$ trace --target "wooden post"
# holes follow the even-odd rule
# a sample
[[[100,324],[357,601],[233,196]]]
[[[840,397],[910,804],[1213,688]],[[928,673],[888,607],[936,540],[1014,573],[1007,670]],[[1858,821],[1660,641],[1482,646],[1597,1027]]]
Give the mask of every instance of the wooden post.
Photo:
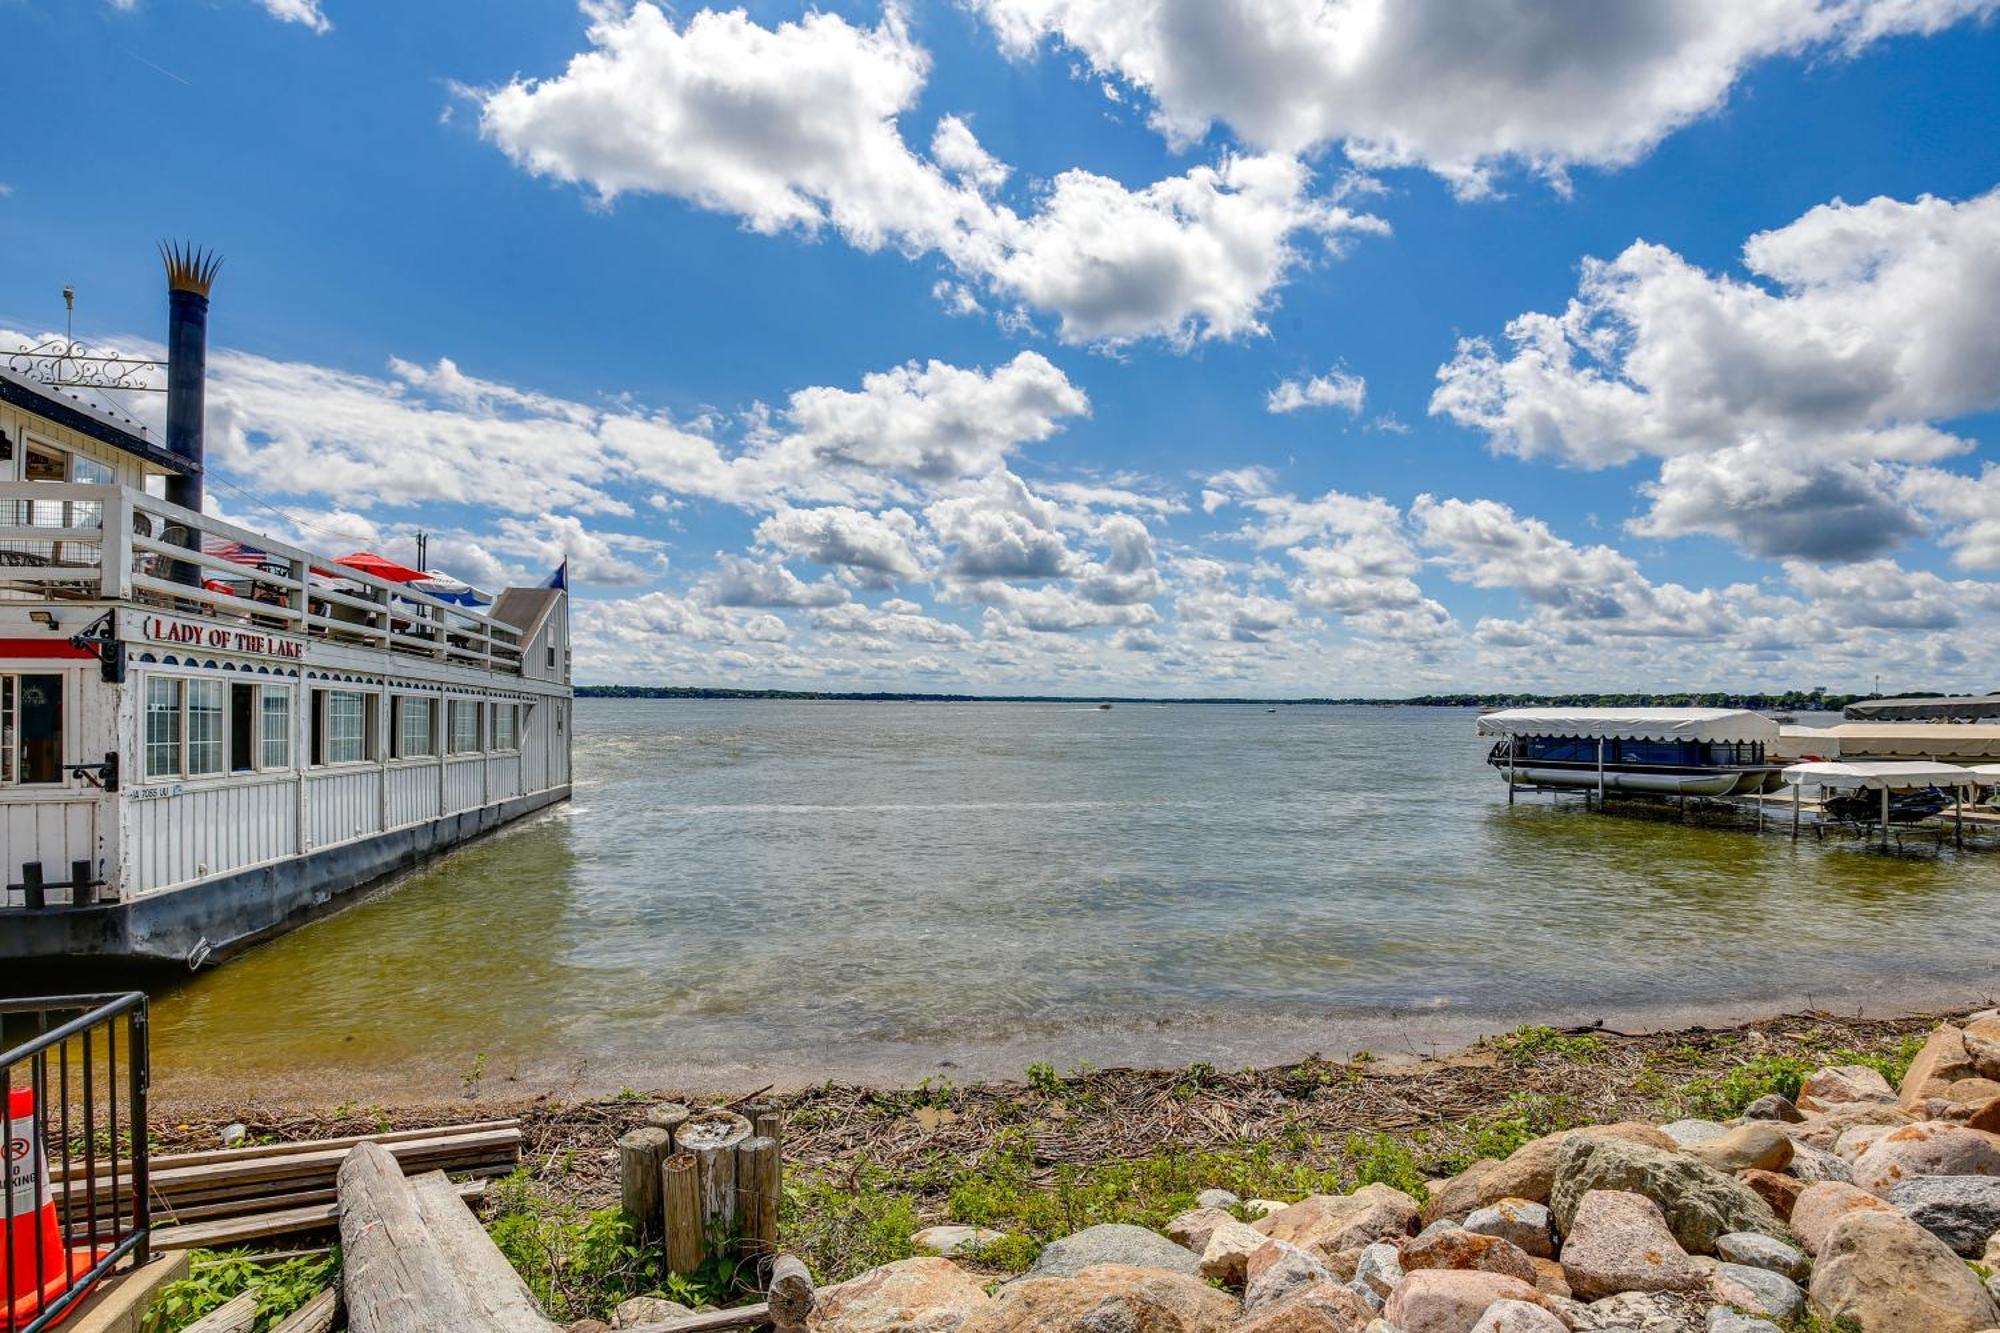
[[[1802,804],[1803,780],[1794,785],[1794,795],[1792,815],[1792,838],[1795,842],[1799,838]]]
[[[1888,849],[1890,838],[1890,808],[1891,800],[1889,787],[1886,780],[1882,788],[1881,805],[1880,847],[1884,850]]]
[[[1598,778],[1597,809],[1601,814],[1604,810],[1606,787],[1606,740],[1601,735],[1598,739]]]
[[[624,1214],[644,1240],[661,1236],[664,1216],[661,1195],[661,1162],[671,1152],[672,1136],[666,1129],[643,1127],[628,1132],[617,1140],[620,1165],[621,1206]]]
[[[1954,786],[1954,837],[1956,849],[1963,850],[1963,816],[1964,786]]]
[[[727,1244],[737,1233],[738,1214],[736,1195],[735,1151],[742,1142],[751,1137],[751,1123],[741,1115],[715,1107],[692,1117],[673,1136],[681,1150],[694,1154],[703,1226],[716,1244]]]
[[[752,1118],[754,1135],[769,1138],[777,1145],[781,1158],[783,1139],[782,1129],[783,1121],[782,1109],[775,1104],[765,1103]]]
[[[676,1132],[689,1118],[690,1114],[688,1107],[678,1103],[664,1103],[650,1106],[645,1113],[645,1122],[647,1126],[667,1131],[670,1135]]]
[[[27,909],[42,909],[46,904],[44,885],[44,871],[41,861],[25,862],[22,867],[23,885],[23,907]]]
[[[816,1294],[810,1273],[801,1261],[788,1253],[776,1256],[772,1268],[767,1297],[770,1320],[779,1333],[793,1333],[804,1328],[815,1304]]]
[[[706,1254],[695,1155],[688,1152],[676,1152],[665,1160],[662,1166],[667,1265],[670,1272],[682,1275],[690,1274],[700,1267]]]
[[[1508,784],[1508,802],[1511,807],[1515,802],[1516,783],[1515,772],[1515,762],[1516,740],[1511,734],[1508,738],[1508,766],[1507,770]]]
[[[740,1219],[741,1254],[759,1260],[775,1254],[777,1245],[780,1178],[777,1143],[770,1138],[754,1136],[741,1141],[735,1149],[736,1192]]]

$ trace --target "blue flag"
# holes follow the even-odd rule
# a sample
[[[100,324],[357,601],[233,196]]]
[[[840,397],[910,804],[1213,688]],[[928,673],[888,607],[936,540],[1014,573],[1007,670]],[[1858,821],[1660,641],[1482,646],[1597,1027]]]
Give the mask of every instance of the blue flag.
[[[568,562],[566,557],[553,573],[543,582],[542,587],[566,591],[569,587]]]

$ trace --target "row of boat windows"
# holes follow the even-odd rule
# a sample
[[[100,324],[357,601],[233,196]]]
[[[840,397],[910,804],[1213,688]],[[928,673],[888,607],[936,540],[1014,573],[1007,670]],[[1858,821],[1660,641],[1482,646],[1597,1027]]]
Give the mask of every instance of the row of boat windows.
[[[1608,739],[1603,742],[1603,758],[1607,764],[1633,764],[1689,767],[1759,765],[1766,761],[1763,742],[1726,743],[1705,741]],[[1600,742],[1592,737],[1524,737],[1515,753],[1518,761],[1532,760],[1597,764]]]
[[[146,778],[200,777],[292,767],[294,687],[153,674],[146,681],[144,746]],[[520,704],[396,694],[386,696],[390,714],[386,737],[381,722],[383,693],[326,687],[309,690],[308,765],[315,767],[377,761],[382,758],[403,759],[436,756],[441,740],[448,755],[513,750],[519,748]],[[446,709],[440,726],[440,702]]]

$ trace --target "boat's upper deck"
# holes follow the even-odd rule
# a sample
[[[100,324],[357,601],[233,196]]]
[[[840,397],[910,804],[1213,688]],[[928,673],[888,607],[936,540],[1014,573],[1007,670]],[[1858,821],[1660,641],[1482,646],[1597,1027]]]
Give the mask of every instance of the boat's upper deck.
[[[302,656],[307,645],[328,644],[424,659],[436,664],[513,675],[523,675],[523,627],[503,622],[482,608],[444,599],[409,583],[391,581],[313,552],[181,507],[125,485],[0,480],[0,609],[84,604],[129,605],[231,626],[264,638],[281,655]]]

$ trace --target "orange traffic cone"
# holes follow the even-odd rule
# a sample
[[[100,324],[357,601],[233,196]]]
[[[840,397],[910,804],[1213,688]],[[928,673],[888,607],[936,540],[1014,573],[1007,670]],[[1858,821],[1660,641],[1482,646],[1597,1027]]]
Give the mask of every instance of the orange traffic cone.
[[[69,1253],[63,1245],[55,1205],[49,1187],[33,1091],[23,1088],[8,1091],[9,1122],[5,1145],[7,1196],[11,1219],[0,1242],[0,1273],[8,1282],[4,1317],[0,1317],[0,1333],[23,1329],[86,1275],[96,1259],[90,1250]]]

